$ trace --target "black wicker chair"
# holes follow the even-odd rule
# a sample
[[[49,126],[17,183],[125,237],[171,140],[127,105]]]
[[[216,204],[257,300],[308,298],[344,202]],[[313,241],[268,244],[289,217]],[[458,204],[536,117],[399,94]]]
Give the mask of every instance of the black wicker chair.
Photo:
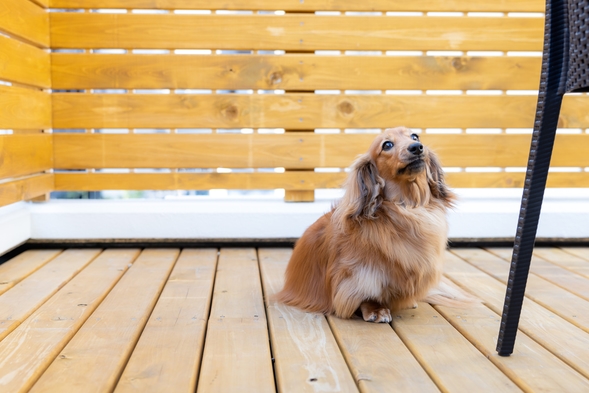
[[[564,94],[568,92],[589,92],[589,50],[588,46],[589,14],[589,2],[576,0],[547,0],[542,70],[536,114],[528,164],[510,270],[497,347],[500,356],[509,356],[513,351],[536,234],[561,105]]]

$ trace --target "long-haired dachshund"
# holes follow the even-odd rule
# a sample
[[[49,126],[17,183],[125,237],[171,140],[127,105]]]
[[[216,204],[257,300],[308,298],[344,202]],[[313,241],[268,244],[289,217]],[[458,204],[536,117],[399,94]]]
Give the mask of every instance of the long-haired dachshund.
[[[310,312],[319,312],[349,319],[359,308],[365,321],[391,322],[391,311],[414,307],[429,294],[428,300],[444,304],[443,298],[449,299],[447,303],[451,305],[454,294],[434,293],[440,280],[448,229],[446,217],[447,209],[452,206],[455,196],[446,186],[442,169],[436,156],[419,141],[419,137],[406,128],[401,127],[386,130],[377,136],[368,151],[354,162],[346,183],[344,196],[332,209],[308,228],[296,244],[286,271],[284,288],[277,296],[277,300]]]

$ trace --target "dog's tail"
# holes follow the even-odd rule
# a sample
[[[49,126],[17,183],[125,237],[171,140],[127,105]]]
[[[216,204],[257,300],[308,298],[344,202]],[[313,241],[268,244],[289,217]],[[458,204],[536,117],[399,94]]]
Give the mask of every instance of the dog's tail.
[[[438,305],[456,308],[467,308],[482,302],[482,301],[474,296],[467,293],[452,283],[445,277],[438,283],[438,285],[430,290],[423,301],[424,301],[433,305]]]

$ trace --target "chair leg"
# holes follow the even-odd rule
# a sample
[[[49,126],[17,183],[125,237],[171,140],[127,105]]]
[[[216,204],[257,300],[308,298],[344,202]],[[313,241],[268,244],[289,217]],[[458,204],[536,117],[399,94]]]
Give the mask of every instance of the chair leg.
[[[568,41],[566,1],[560,0],[554,1],[548,0],[546,12],[546,27],[541,81],[529,158],[512,258],[497,346],[498,355],[508,356],[513,352],[534,244],[556,131],[564,90],[564,83],[566,76],[566,66],[568,58]]]

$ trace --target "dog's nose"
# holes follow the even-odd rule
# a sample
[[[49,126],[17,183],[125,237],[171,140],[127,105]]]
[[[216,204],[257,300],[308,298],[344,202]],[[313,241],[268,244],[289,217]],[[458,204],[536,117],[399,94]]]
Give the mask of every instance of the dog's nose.
[[[419,155],[423,153],[424,149],[423,145],[421,143],[417,142],[412,144],[408,147],[409,152],[415,155]]]

